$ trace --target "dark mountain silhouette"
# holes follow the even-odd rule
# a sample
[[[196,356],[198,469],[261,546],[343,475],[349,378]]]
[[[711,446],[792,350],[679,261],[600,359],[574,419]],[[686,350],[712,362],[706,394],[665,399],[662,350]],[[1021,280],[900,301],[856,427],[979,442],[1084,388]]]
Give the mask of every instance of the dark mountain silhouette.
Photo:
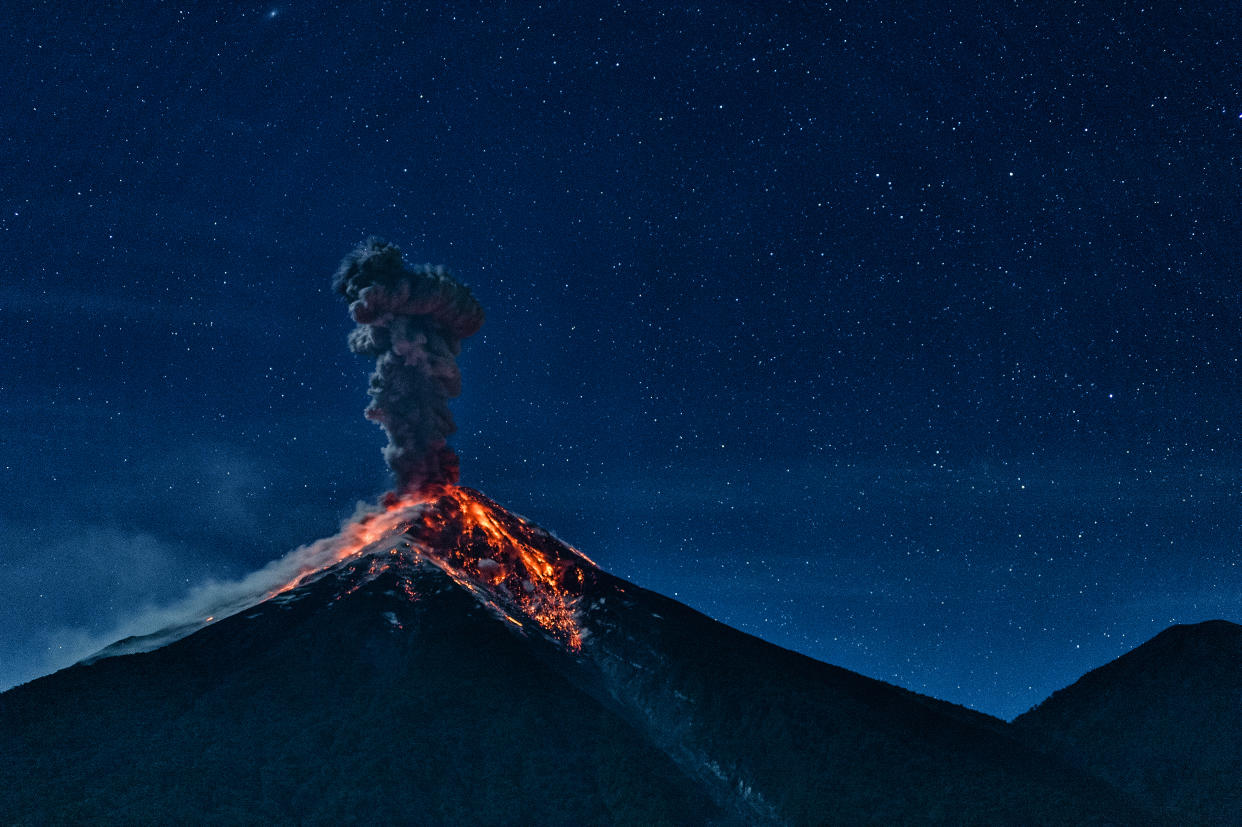
[[[1016,741],[1003,722],[800,656],[718,623],[682,605],[606,574],[551,536],[471,491],[458,489],[422,511],[393,512],[391,530],[262,603],[153,651],[99,658],[0,694],[0,823],[350,822],[512,824],[919,824],[1151,824],[1153,816],[1111,785]]]
[[[579,690],[540,657],[550,643],[518,637],[438,568],[420,560],[392,567],[368,582],[365,562],[352,561],[312,583],[153,652],[109,658],[71,668],[0,695],[0,821],[19,823],[354,822],[367,823],[695,823],[717,813],[706,793],[614,711]]]
[[[1110,788],[1022,748],[1008,736],[1004,722],[804,657],[723,625],[665,597],[608,578],[623,595],[594,617],[591,667],[603,672],[606,687],[638,723],[685,768],[700,767],[699,778],[749,820],[802,824],[906,824],[1149,823],[1149,819]]]
[[[1014,721],[1014,728],[1028,741],[1160,807],[1168,808],[1183,823],[1242,824],[1242,626],[1218,620],[1191,625],[1173,626],[1127,654],[1091,672]]]

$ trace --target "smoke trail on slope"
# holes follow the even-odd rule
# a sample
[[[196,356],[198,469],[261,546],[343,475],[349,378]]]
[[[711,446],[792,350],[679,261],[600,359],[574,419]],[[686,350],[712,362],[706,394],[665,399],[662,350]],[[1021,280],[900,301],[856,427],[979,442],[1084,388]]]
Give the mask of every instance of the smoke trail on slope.
[[[461,393],[461,375],[455,359],[461,348],[461,340],[477,332],[483,321],[483,310],[468,288],[453,279],[444,268],[429,265],[407,266],[398,247],[372,237],[344,258],[334,278],[334,288],[349,304],[350,313],[357,325],[348,338],[353,352],[377,359],[370,381],[371,402],[365,416],[383,426],[390,440],[384,451],[385,459],[395,474],[399,493],[417,493],[458,481],[458,458],[446,441],[456,428],[447,402]]]
[[[45,634],[47,651],[41,662],[18,677],[25,681],[78,662],[89,663],[107,657],[151,651],[186,637],[213,622],[225,619],[300,584],[305,576],[319,572],[395,533],[400,519],[409,512],[390,511],[359,503],[351,517],[344,521],[338,534],[300,547],[237,580],[226,581],[208,580],[193,587],[182,597],[164,605],[148,605],[123,618],[105,633],[93,633],[78,629],[52,630]],[[0,691],[9,688],[0,683]]]

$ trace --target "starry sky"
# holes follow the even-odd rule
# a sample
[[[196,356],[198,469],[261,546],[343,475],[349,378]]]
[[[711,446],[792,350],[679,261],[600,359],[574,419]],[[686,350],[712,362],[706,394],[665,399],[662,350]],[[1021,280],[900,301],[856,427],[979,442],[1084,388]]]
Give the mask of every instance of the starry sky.
[[[465,392],[453,404],[463,481],[564,537],[609,570],[770,641],[908,688],[1008,718],[1175,622],[1242,618],[1242,444],[1238,441],[1242,88],[1238,21],[1217,3],[1008,2],[970,13],[946,3],[698,3],[389,3],[133,3],[81,13],[62,3],[21,8],[0,33],[0,337],[0,686],[35,676],[142,605],[171,602],[202,580],[237,577],[320,535],[389,486],[381,431],[362,417],[369,364],[346,349],[350,320],[329,281],[340,258],[371,233],[399,244],[411,260],[445,264],[474,290],[489,318],[461,355]]]

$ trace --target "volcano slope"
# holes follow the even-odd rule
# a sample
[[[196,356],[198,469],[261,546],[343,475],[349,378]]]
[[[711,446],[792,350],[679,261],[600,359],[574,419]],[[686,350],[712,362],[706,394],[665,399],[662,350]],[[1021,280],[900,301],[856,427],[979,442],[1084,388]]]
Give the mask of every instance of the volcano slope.
[[[583,823],[599,819],[621,823],[691,823],[715,812],[705,793],[610,709],[584,694],[532,653],[532,642],[517,636],[439,569],[422,561],[404,561],[369,579],[367,561],[350,561],[310,584],[153,652],[105,659],[69,669],[0,695],[3,766],[0,770],[0,814],[14,823],[100,822],[143,823],[280,821],[430,823]]]
[[[1011,739],[1004,723],[777,648],[608,574],[556,539],[470,490],[454,488],[434,502],[391,508],[383,530],[264,601],[155,650],[96,659],[0,694],[0,821],[7,823],[346,822],[517,824],[685,824],[708,823],[891,824],[1150,823],[1154,818],[1113,787]]]

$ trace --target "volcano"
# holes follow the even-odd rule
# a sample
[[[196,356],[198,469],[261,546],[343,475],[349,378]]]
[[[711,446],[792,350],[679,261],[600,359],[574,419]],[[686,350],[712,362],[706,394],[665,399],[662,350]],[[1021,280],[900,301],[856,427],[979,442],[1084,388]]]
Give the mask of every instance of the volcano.
[[[1003,722],[806,658],[729,628],[683,605],[610,575],[554,536],[469,489],[448,485],[433,493],[390,501],[341,532],[323,562],[228,616],[205,618],[193,631],[120,642],[86,662],[0,694],[0,820],[7,823],[236,821],[523,824],[1148,823],[1154,816],[1104,780],[1014,739]]]

